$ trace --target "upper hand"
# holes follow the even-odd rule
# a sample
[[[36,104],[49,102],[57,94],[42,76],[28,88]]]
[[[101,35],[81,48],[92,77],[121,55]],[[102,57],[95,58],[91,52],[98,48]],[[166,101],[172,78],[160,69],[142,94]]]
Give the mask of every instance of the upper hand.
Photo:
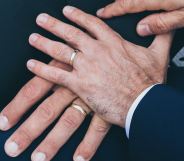
[[[179,28],[184,27],[184,1],[182,0],[116,0],[115,2],[99,10],[97,13],[98,16],[104,18],[111,18],[111,17],[123,15],[129,13],[135,13],[145,11],[162,10],[166,11],[161,13],[151,15],[147,17],[140,21],[137,27],[137,31],[140,35],[145,36],[155,34],[167,33],[169,31]]]
[[[168,56],[172,38],[171,35],[166,35],[158,36],[150,47],[148,48],[137,46],[127,41],[122,38],[98,18],[85,13],[80,10],[73,7],[66,7],[64,10],[64,15],[69,19],[86,29],[91,35],[87,34],[76,28],[60,21],[46,14],[42,14],[38,17],[37,21],[40,26],[68,42],[70,46],[60,43],[60,49],[62,48],[62,54],[57,54],[58,42],[55,42],[37,34],[31,35],[30,40],[31,45],[45,52],[54,58],[65,63],[69,63],[71,54],[75,48],[80,50],[74,62],[73,71],[69,72],[44,64],[35,60],[28,61],[28,68],[37,75],[55,83],[64,85],[78,95],[90,108],[108,122],[124,127],[126,116],[129,109],[134,100],[144,89],[153,84],[159,82],[163,83],[168,64]]]

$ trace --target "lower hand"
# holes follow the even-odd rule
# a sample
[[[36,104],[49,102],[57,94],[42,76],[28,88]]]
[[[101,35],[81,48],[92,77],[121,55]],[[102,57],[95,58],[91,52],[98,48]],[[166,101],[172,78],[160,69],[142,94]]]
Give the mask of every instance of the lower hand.
[[[145,36],[155,34],[167,33],[167,32],[175,29],[184,27],[184,1],[182,0],[153,0],[116,0],[116,1],[109,5],[99,10],[97,13],[98,16],[104,18],[111,18],[111,17],[123,15],[129,13],[135,13],[145,11],[163,10],[166,12],[163,12],[151,15],[147,17],[140,21],[137,27],[137,31],[140,35]]]
[[[86,116],[74,108],[70,107],[71,104],[76,104],[83,108],[88,114],[91,111],[84,102],[79,99],[78,100],[76,95],[64,87],[60,87],[55,89],[52,95],[45,99],[33,113],[14,133],[7,141],[5,145],[5,150],[8,155],[12,157],[15,157],[21,154],[37,137],[41,135],[44,130],[59,117],[61,113],[65,110],[65,111],[53,129],[35,150],[32,155],[32,161],[49,161],[55,156],[58,151],[67,141],[83,122]],[[35,77],[27,83],[20,91],[17,95],[3,110],[0,115],[0,126],[1,130],[5,131],[13,127],[27,111],[49,91],[53,89],[54,84],[39,77]],[[110,127],[110,125],[95,115],[93,118],[87,133],[83,140],[77,149],[74,156],[74,160],[76,161],[82,157],[86,160],[90,160],[92,158],[103,139],[107,133]],[[55,66],[70,71],[71,67],[65,64],[60,63],[56,61],[52,61],[49,65]]]
[[[137,96],[146,88],[151,85],[159,82],[163,83],[168,65],[169,51],[171,44],[172,36],[167,34],[165,35],[157,36],[151,46],[147,48],[135,45],[127,41],[122,38],[98,18],[85,13],[80,10],[73,7],[66,7],[64,10],[64,15],[69,19],[87,30],[91,34],[87,34],[72,26],[64,23],[46,14],[41,14],[37,20],[38,25],[49,31],[68,42],[69,46],[62,43],[53,41],[37,34],[30,35],[30,44],[54,58],[69,65],[73,50],[78,49],[79,51],[74,60],[72,72],[68,72],[58,68],[50,66],[35,60],[30,60],[28,63],[28,69],[39,76],[70,89],[75,93],[95,112],[102,118],[110,123],[124,127],[127,113],[131,105]],[[62,49],[62,54],[58,54],[58,45],[60,50]]]

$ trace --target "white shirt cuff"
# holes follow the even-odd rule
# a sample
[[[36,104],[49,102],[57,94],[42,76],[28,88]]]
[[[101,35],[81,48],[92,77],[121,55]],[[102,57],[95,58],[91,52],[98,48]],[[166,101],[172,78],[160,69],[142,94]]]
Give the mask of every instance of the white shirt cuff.
[[[126,118],[125,127],[126,134],[129,139],[129,134],[132,118],[134,113],[137,107],[146,94],[157,84],[153,85],[145,89],[136,99],[133,103],[129,110]]]

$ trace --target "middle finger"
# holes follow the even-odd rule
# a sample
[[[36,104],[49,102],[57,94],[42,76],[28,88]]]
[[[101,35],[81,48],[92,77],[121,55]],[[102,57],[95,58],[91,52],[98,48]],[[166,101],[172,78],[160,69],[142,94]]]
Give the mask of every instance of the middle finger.
[[[70,44],[75,48],[81,50],[85,49],[87,44],[92,44],[94,43],[94,39],[93,39],[88,35],[83,32],[79,29],[70,25],[67,24],[55,18],[50,16],[47,14],[40,14],[37,18],[36,22],[37,22],[38,25],[54,34],[55,35],[61,38]]]

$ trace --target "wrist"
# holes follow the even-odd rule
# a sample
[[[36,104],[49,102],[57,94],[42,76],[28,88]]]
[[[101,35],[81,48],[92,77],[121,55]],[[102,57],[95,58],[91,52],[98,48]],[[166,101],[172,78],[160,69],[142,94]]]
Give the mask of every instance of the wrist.
[[[124,112],[122,113],[123,123],[121,121],[121,127],[123,127],[124,129],[125,125],[127,116],[130,109],[130,108],[134,102],[139,96],[141,93],[150,87],[156,84],[157,84],[157,82],[150,80],[152,79],[147,78],[145,79],[141,79],[144,80],[139,82],[141,83],[136,83],[134,84],[134,88],[130,89],[129,91],[130,91],[128,96],[126,97],[128,98],[126,104],[124,108],[123,106],[124,111],[123,109]],[[134,81],[137,82],[137,81],[138,80]]]

